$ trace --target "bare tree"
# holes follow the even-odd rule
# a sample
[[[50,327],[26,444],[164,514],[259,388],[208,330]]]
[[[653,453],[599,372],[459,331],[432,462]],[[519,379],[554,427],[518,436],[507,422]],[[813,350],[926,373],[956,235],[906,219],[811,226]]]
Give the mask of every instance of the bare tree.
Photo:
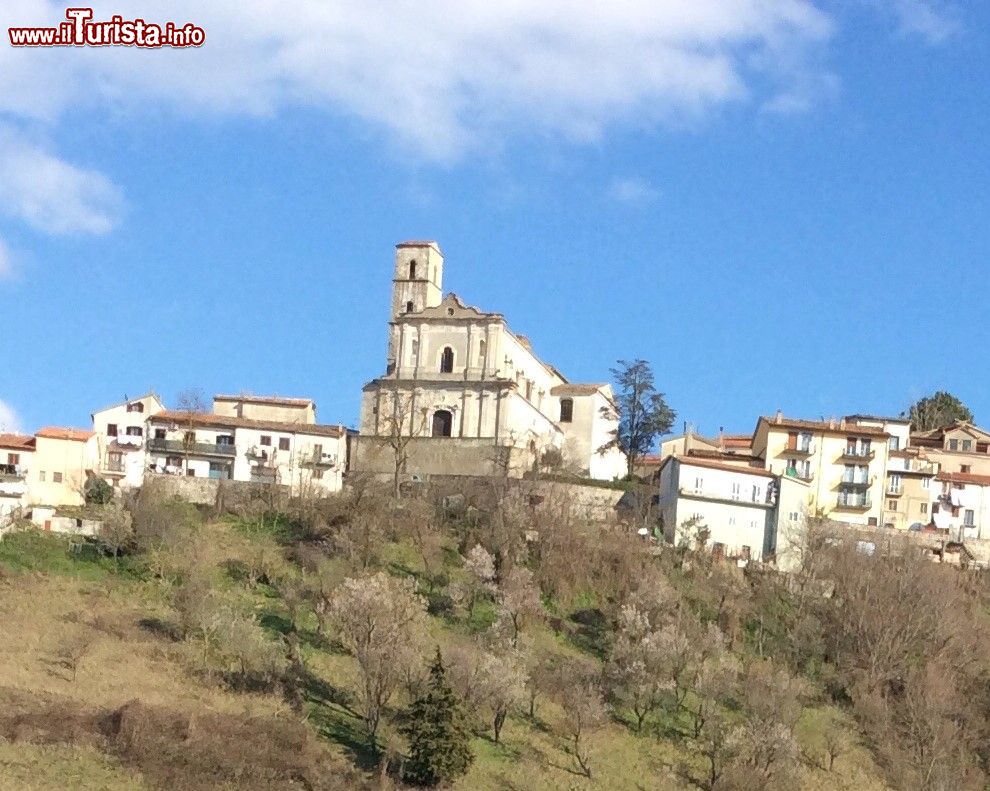
[[[542,616],[543,610],[538,589],[534,583],[532,571],[524,567],[515,565],[504,577],[499,587],[498,594],[500,620],[508,627],[512,646],[518,645],[520,634],[528,622]]]
[[[354,656],[359,666],[362,684],[360,699],[362,712],[369,741],[374,745],[383,711],[403,677],[403,668],[411,662],[420,662],[421,643],[426,627],[426,603],[415,591],[413,580],[395,578],[380,572],[372,576],[348,579],[333,593],[330,604],[330,617],[340,641]]]
[[[595,667],[581,660],[573,660],[564,666],[556,698],[563,711],[562,727],[569,743],[572,756],[581,772],[588,778],[592,778],[592,750],[591,735],[606,722],[607,713],[600,684],[598,671]]]
[[[391,397],[382,410],[384,414],[379,414],[379,427],[384,429],[384,433],[379,433],[379,441],[392,450],[393,460],[393,497],[397,499],[401,496],[401,476],[405,469],[409,454],[409,445],[416,437],[424,432],[426,424],[426,411],[422,410],[419,418],[414,412],[414,399],[411,393],[400,392],[397,385],[391,393]]]

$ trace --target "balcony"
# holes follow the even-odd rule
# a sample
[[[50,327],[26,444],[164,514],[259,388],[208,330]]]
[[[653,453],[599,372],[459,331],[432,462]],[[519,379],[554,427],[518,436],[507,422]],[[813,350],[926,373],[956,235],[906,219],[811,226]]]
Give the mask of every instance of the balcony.
[[[777,454],[781,457],[805,457],[813,455],[816,451],[815,443],[799,443],[793,447],[786,447]]]
[[[866,477],[860,476],[846,476],[844,475],[841,480],[839,485],[843,487],[860,489],[865,488],[869,488],[875,482],[875,476],[870,476]]]
[[[875,452],[872,448],[848,446],[840,453],[839,461],[849,460],[852,461],[867,461],[872,460],[875,456]]]
[[[103,463],[102,468],[103,472],[123,474],[125,471],[124,464],[122,459],[108,459]]]
[[[837,499],[837,503],[836,507],[840,509],[857,510],[869,510],[872,506],[872,501],[868,494],[852,493],[840,493]]]
[[[324,469],[333,468],[337,466],[337,455],[328,453],[316,453],[314,452],[301,458],[299,465],[300,467]]]
[[[26,477],[28,471],[24,468],[17,465],[3,464],[0,467],[0,482],[16,482],[23,481]]]
[[[810,471],[804,472],[792,467],[785,468],[784,475],[787,477],[794,478],[806,482],[812,482],[814,479],[814,472]]]
[[[208,456],[232,457],[236,455],[236,449],[234,445],[228,444],[221,444],[190,442],[182,440],[170,440],[155,438],[149,440],[149,451],[154,452],[177,454],[191,456],[195,455]]]
[[[888,486],[885,492],[886,496],[891,497],[900,497],[903,493],[903,486],[894,486],[888,485]]]

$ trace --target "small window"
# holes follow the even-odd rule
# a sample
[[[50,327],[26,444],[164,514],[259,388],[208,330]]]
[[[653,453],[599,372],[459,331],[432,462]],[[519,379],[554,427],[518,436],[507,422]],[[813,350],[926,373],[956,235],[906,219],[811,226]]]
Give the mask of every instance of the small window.
[[[888,450],[895,451],[899,450],[899,446],[900,438],[896,436],[891,436],[888,441]]]
[[[878,519],[875,517],[869,517],[868,520],[868,525],[871,526],[877,526],[878,524]]]
[[[54,472],[52,479],[54,483],[62,483],[63,479],[63,476],[61,472]]]
[[[919,509],[921,514],[928,514],[928,504],[926,503],[921,503]]]
[[[560,422],[569,423],[573,421],[573,399],[565,398],[560,401]]]
[[[182,458],[178,456],[167,456],[166,459],[166,465],[178,468],[182,466]]]
[[[195,443],[196,439],[196,435],[194,431],[187,431],[184,435],[184,439],[185,443],[190,444]]]
[[[191,468],[187,468],[186,473],[187,477],[197,477],[196,474],[195,469]]]
[[[107,436],[114,437],[118,436],[118,429],[117,424],[107,424]]]
[[[479,357],[478,361],[480,366],[484,365],[486,354],[486,341],[481,339],[479,346]]]
[[[313,444],[313,453],[314,457],[318,459],[322,457],[323,452],[323,448],[322,444]]]
[[[281,437],[283,438],[279,438],[279,450],[288,451],[290,448],[290,439],[286,437]]]
[[[418,362],[418,357],[419,345],[418,340],[412,338],[411,347],[411,357],[413,362]]]
[[[143,437],[143,428],[138,426],[130,426],[126,428],[126,436]]]
[[[412,260],[409,265],[409,279],[416,279],[417,266],[417,262],[414,260]]]
[[[895,511],[897,510],[897,505],[898,505],[896,500],[888,500],[887,506],[888,510]]]
[[[16,466],[20,464],[20,455],[15,453],[8,453],[7,458],[7,464],[9,465]]]
[[[270,435],[262,435],[260,439],[260,444],[263,446],[272,446],[272,440]]]
[[[155,428],[155,439],[160,439],[164,440],[166,437],[166,430],[161,428]]]
[[[527,379],[526,382],[525,392],[525,396],[528,401],[532,401],[533,388],[533,384],[532,380]]]
[[[127,412],[131,412],[144,413],[144,405],[139,402],[135,403],[127,404]]]
[[[958,445],[959,443],[957,439],[950,439],[948,442],[948,449],[952,451],[958,450]]]
[[[445,347],[441,355],[440,368],[440,373],[452,373],[454,364],[454,353],[452,348],[448,346],[449,347]]]
[[[975,525],[975,511],[967,509],[964,514],[964,526],[971,527]]]
[[[406,301],[405,312],[409,313],[413,312],[414,306],[414,305],[413,301]]]
[[[313,475],[312,473],[312,478],[316,480],[319,480],[323,478],[323,470],[314,470]]]
[[[701,491],[703,487],[704,482],[702,477],[695,477],[694,487],[695,491]]]
[[[219,446],[234,446],[234,439],[233,435],[217,435],[216,440],[216,444]]]
[[[960,472],[965,473],[970,473],[971,471],[971,465],[961,465],[960,468]]]
[[[968,452],[972,451],[972,441],[967,439],[962,441],[962,445],[961,446],[963,451]]]
[[[45,482],[46,480],[46,475],[45,471],[39,471],[39,481],[41,482]]]

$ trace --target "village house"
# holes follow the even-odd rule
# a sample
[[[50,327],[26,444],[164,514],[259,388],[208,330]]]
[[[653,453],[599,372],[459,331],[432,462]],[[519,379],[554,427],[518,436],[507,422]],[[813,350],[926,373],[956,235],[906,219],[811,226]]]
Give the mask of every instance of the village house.
[[[274,414],[282,417],[295,416],[299,420],[291,421],[223,414],[164,410],[148,417],[148,470],[154,474],[284,485],[294,494],[325,494],[341,490],[347,463],[348,432],[342,425],[317,425],[312,402],[301,403],[302,399],[245,398],[234,404],[226,397],[218,397],[216,403],[222,411],[244,414]]]
[[[0,433],[0,530],[16,515],[22,512],[27,503],[27,481],[32,466],[36,439],[31,435]]]
[[[658,473],[659,507],[665,539],[669,544],[695,546],[702,540],[714,554],[741,562],[777,560],[778,551],[789,558],[792,554],[790,545],[806,517],[809,483],[758,467],[736,464],[701,456],[676,454],[665,458]]]
[[[142,484],[146,463],[146,450],[145,443],[148,418],[162,411],[165,407],[159,397],[152,392],[138,398],[128,399],[97,411],[91,414],[93,430],[96,436],[99,475],[116,488],[135,488]]]
[[[608,480],[625,475],[625,456],[617,449],[601,450],[613,436],[618,420],[610,385],[570,383],[556,368],[537,357],[528,339],[510,330],[504,316],[467,305],[455,294],[442,295],[443,257],[435,241],[400,243],[396,249],[385,374],[363,387],[359,436],[354,443],[351,467],[355,472],[382,475],[394,472],[396,453],[402,453],[405,475],[520,475],[549,460],[559,460],[564,470],[576,475]]]
[[[96,474],[99,463],[99,448],[96,433],[83,429],[55,427],[47,427],[36,432],[34,453],[31,470],[27,478],[27,506],[76,506],[85,504],[85,485],[88,478]]]

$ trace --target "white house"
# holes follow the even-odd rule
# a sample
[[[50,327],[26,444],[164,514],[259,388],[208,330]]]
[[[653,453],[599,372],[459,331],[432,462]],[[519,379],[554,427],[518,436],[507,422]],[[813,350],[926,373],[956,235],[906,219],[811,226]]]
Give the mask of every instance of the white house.
[[[0,433],[0,529],[27,505],[27,480],[33,463],[35,440],[33,436],[16,434]]]
[[[126,400],[92,413],[92,422],[98,448],[98,467],[100,476],[116,487],[132,488],[141,486],[146,465],[146,453],[145,444],[148,418],[162,411],[164,406],[159,397],[152,392],[140,397]]]
[[[673,455],[664,460],[658,472],[659,490],[659,506],[666,541],[676,546],[685,543],[693,547],[702,536],[713,553],[745,562],[752,560],[773,561],[780,550],[790,561],[793,543],[798,542],[807,516],[808,491],[806,482],[784,478],[764,469],[691,456]]]
[[[608,384],[572,384],[554,367],[537,357],[528,338],[510,330],[504,316],[467,305],[455,294],[442,295],[443,257],[435,241],[397,244],[394,269],[386,373],[363,388],[360,433],[353,447],[352,470],[379,474],[392,472],[394,460],[388,439],[395,436],[411,438],[405,446],[407,473],[488,475],[500,469],[516,476],[531,468],[550,449],[560,450],[567,468],[573,473],[608,480],[625,474],[625,457],[616,449],[600,452],[617,426],[617,417],[611,408],[612,394]]]
[[[953,473],[941,472],[935,476],[936,484],[931,490],[933,502],[932,509],[932,522],[936,528],[949,530],[950,539],[957,541],[990,538],[990,475],[970,473]]]
[[[148,468],[155,473],[248,482],[288,485],[293,494],[313,493],[322,494],[340,491],[346,469],[348,432],[343,426],[263,420],[225,415],[164,410],[148,418]]]

